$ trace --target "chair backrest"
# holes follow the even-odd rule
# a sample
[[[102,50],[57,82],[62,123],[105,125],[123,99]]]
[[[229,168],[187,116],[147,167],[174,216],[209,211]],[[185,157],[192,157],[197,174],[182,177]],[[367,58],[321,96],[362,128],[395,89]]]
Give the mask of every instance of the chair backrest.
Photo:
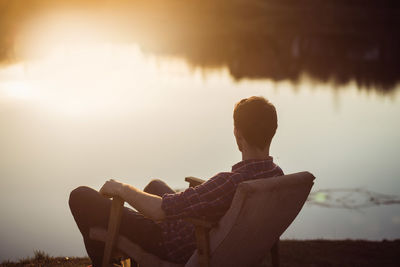
[[[237,189],[230,208],[220,221],[217,227],[210,231],[210,236],[211,266],[251,266],[260,262],[275,242],[288,227],[299,213],[307,198],[313,184],[314,176],[308,172],[303,172],[283,176],[253,180],[240,183]],[[198,262],[198,256],[196,251],[184,266],[197,266]]]

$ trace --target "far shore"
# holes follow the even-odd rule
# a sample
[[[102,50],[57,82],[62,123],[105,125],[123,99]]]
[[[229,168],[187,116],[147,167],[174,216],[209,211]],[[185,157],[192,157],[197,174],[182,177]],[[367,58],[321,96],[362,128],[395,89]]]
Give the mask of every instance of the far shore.
[[[314,267],[325,266],[399,266],[400,244],[400,239],[388,241],[387,240],[379,241],[353,240],[284,240],[280,242],[280,266],[312,266]],[[3,261],[0,265],[1,267],[12,266],[89,266],[91,263],[89,258],[66,257],[52,257],[41,251],[36,251],[34,257],[30,258],[22,259],[18,261]],[[263,262],[258,266],[271,266],[269,255],[267,255]]]

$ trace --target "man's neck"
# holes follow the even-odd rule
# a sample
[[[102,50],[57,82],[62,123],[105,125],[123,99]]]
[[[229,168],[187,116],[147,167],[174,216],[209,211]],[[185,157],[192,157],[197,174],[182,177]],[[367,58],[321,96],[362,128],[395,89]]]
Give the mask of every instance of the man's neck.
[[[255,149],[244,149],[242,152],[242,160],[259,159],[267,159],[270,157],[269,154],[269,148],[267,148],[263,150]]]

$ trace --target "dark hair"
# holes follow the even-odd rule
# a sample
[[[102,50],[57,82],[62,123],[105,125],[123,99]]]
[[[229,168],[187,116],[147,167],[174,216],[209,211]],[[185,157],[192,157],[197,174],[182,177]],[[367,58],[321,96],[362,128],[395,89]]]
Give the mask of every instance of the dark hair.
[[[233,115],[235,128],[241,133],[249,145],[262,149],[263,149],[270,144],[277,128],[277,114],[274,105],[263,97],[252,96],[248,98],[243,99],[235,105]]]

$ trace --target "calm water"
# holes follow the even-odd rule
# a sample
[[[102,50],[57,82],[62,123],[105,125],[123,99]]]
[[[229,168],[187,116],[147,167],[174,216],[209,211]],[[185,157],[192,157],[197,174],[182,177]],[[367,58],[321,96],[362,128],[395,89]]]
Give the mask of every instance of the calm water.
[[[208,178],[218,172],[227,170],[241,159],[233,137],[232,112],[234,104],[241,99],[253,95],[265,96],[277,106],[279,125],[270,153],[286,173],[308,170],[318,177],[313,190],[331,188],[361,188],[387,194],[400,195],[400,168],[397,155],[400,150],[399,136],[400,95],[398,88],[383,94],[378,91],[359,88],[353,83],[337,86],[332,83],[317,83],[304,76],[297,85],[287,81],[273,82],[267,79],[234,81],[226,68],[208,70],[193,68],[180,59],[157,57],[142,53],[138,46],[131,44],[92,44],[65,47],[61,45],[53,47],[44,57],[1,66],[0,73],[0,260],[19,258],[33,254],[33,250],[41,249],[52,255],[79,256],[85,254],[82,240],[68,208],[69,191],[80,185],[88,185],[98,190],[106,179],[115,178],[143,188],[151,177],[162,178],[175,188],[184,188],[184,176]],[[284,234],[284,238],[305,239],[323,238],[330,239],[400,239],[400,205],[381,206],[357,210],[335,209],[306,205],[296,220]]]

